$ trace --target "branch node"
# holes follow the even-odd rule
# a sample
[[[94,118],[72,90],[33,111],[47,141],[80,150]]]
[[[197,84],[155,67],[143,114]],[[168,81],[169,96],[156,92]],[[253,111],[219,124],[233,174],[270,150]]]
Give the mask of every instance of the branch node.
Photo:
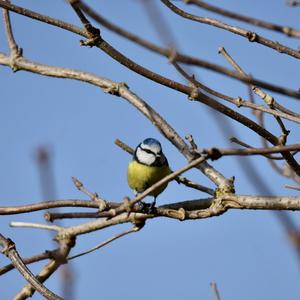
[[[147,221],[143,218],[140,218],[134,217],[134,219],[132,223],[136,226],[132,229],[136,232],[143,228],[146,222]]]
[[[117,214],[116,209],[111,209],[107,212],[110,214],[110,218],[115,217]]]
[[[11,239],[7,238],[6,239],[5,245],[1,252],[6,256],[8,256],[10,251],[13,249],[17,249],[16,248],[15,244]]]
[[[195,153],[195,152],[197,153],[198,146],[197,145],[195,142],[193,137],[192,134],[187,134],[185,137],[185,138],[190,144],[191,145],[190,150]]]
[[[285,131],[287,132],[282,133],[278,139],[278,144],[279,146],[283,146],[286,145],[288,134],[289,136],[290,130]]]
[[[188,99],[192,101],[193,101],[199,97],[199,92],[197,88],[195,87],[193,88],[192,88],[188,96]]]
[[[72,176],[72,180],[76,188],[77,188],[80,192],[83,186],[83,183],[77,179],[77,178]]]
[[[102,39],[100,33],[100,29],[94,27],[89,23],[87,24],[85,24],[85,28],[87,31],[89,37],[85,40],[80,40],[80,45],[83,46],[87,46],[91,47],[96,46],[100,41],[101,43]]]
[[[236,100],[236,105],[239,109],[242,105],[243,100],[242,99],[239,95]]]
[[[291,27],[287,26],[285,26],[284,28],[283,26],[283,31],[287,36],[291,37],[292,35],[293,29]]]
[[[266,93],[256,86],[252,86],[252,88],[253,92],[259,96],[260,97],[261,97],[264,102],[271,108],[273,108],[274,103],[275,101],[273,97],[269,94]]]
[[[255,42],[257,39],[257,34],[254,32],[248,31],[246,34],[246,36],[250,42]]]
[[[179,208],[178,211],[179,215],[179,219],[180,221],[184,221],[186,218],[186,212],[184,208]]]
[[[172,63],[176,62],[177,54],[176,49],[174,47],[170,47],[172,48],[169,48],[168,53],[168,60],[170,64],[174,64]]]
[[[128,197],[124,197],[123,202],[124,207],[127,212],[130,212],[131,210],[130,203],[130,199]]]
[[[217,198],[228,195],[231,195],[235,193],[234,182],[235,178],[233,175],[228,181],[226,185],[220,186],[215,190],[215,197]]]
[[[12,51],[10,57],[10,66],[13,72],[16,72],[21,69],[18,67],[17,60],[23,56],[23,49],[21,48],[16,47],[15,51]]]
[[[53,221],[52,214],[49,212],[45,212],[44,215],[44,219],[47,221],[52,223]]]
[[[107,201],[106,201],[103,199],[99,198],[99,196],[96,192],[92,194],[94,195],[93,196],[91,200],[97,202],[97,203],[99,207],[98,211],[101,212],[105,210],[107,207],[108,209],[108,205]]]
[[[130,87],[124,82],[119,82],[121,83],[116,83],[112,84],[108,87],[107,88],[103,88],[103,91],[106,93],[120,97],[120,90],[121,88],[125,88],[127,89]]]
[[[212,160],[216,160],[222,157],[222,154],[219,149],[215,148],[211,148],[209,149],[205,149],[201,152],[204,154],[207,154],[208,158],[210,158]]]

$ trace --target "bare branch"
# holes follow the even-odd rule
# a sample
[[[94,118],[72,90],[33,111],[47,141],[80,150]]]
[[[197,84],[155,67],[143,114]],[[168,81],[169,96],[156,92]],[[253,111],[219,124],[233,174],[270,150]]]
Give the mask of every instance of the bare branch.
[[[274,103],[276,103],[275,99],[273,97],[266,93],[261,89],[253,85],[251,87],[253,92],[259,96],[270,108],[274,108]],[[243,71],[243,70],[226,51],[225,48],[221,47],[220,49],[219,47],[219,54],[220,52],[238,72],[246,76],[248,75]],[[274,116],[281,129],[282,133],[282,134],[279,139],[279,144],[285,144],[286,142],[287,137],[290,131],[285,128],[285,126],[279,116]]]
[[[194,75],[190,76],[179,64],[174,61],[172,64],[181,75],[193,85],[207,92],[213,96],[223,99],[237,106],[238,108],[243,107],[247,107],[258,111],[263,112],[292,121],[297,122],[295,123],[300,123],[300,116],[288,110],[285,112],[278,111],[261,105],[258,105],[250,101],[243,100],[241,97],[235,97],[228,96],[210,88],[197,80]],[[274,99],[273,106],[277,105]]]
[[[54,231],[58,232],[62,230],[64,228],[56,225],[42,224],[36,223],[22,222],[18,222],[12,221],[14,222],[10,222],[10,226],[12,227],[16,227],[29,228],[42,229]]]
[[[187,13],[177,7],[168,0],[161,0],[165,5],[175,13],[179,15],[184,18],[223,29],[225,30],[241,36],[249,40],[249,42],[255,42],[275,50],[280,53],[283,53],[298,59],[300,58],[300,54],[298,51],[281,44],[268,39],[254,32],[252,32],[236,26],[232,26],[211,18],[203,17],[198,16]]]
[[[101,243],[90,249],[86,251],[67,258],[69,260],[71,260],[79,257],[90,253],[103,247],[117,239],[121,238],[122,237],[131,233],[139,231],[144,225],[144,222],[142,226],[135,226],[126,231],[123,232],[112,237]]]
[[[235,143],[242,146],[246,148],[254,148],[254,147],[240,140],[235,137],[231,137],[230,140],[233,143]],[[272,156],[268,154],[261,154],[264,156],[268,158],[269,159],[278,160],[282,160],[283,158],[279,156]]]
[[[29,257],[25,258],[21,258],[25,265],[37,262],[43,260],[51,258],[53,258],[53,256],[52,251],[46,251],[43,253],[39,254]],[[9,264],[1,268],[0,269],[0,276],[3,275],[8,272],[14,269],[15,268],[13,264]]]
[[[231,77],[239,80],[248,84],[253,84],[283,94],[299,99],[300,99],[300,92],[286,88],[278,86],[255,79],[247,77],[242,76],[237,73],[215,64],[192,57],[184,55],[177,54],[176,55],[176,61],[181,61],[182,63],[196,65],[212,70]],[[0,0],[0,6],[9,10],[25,16],[66,30],[82,36],[88,38],[89,38],[89,34],[84,30],[71,24],[67,23],[63,21],[46,16],[32,11],[19,6],[14,5],[7,3],[3,0]],[[166,49],[167,53],[161,54],[167,57],[171,56],[170,55],[170,49]]]
[[[215,282],[211,282],[211,283],[210,285],[214,294],[215,300],[221,300],[221,298],[218,290],[217,285]]]
[[[89,83],[104,89],[105,92],[117,95],[123,98],[138,109],[142,113],[146,116],[171,143],[189,160],[193,159],[194,155],[190,153],[188,145],[184,141],[172,127],[148,104],[131,91],[129,89],[124,83],[119,84],[93,74],[82,72],[75,70],[48,66],[31,62],[21,57],[16,63],[19,69],[20,69],[52,77],[67,78],[78,80]],[[203,162],[200,166],[196,167],[200,170],[218,186],[227,184],[227,179],[220,173],[207,163]],[[9,66],[9,59],[4,55],[0,53],[0,63]]]
[[[250,17],[245,15],[239,14],[235,12],[221,8],[205,2],[201,0],[182,0],[187,4],[192,4],[199,7],[218,14],[247,23],[251,24],[252,25],[271,30],[281,33],[289,37],[291,37],[300,38],[300,31],[292,28],[288,26],[282,26],[280,25],[255,18]]]
[[[300,150],[300,144],[292,144],[294,145],[283,146],[279,146],[263,148],[259,148],[237,149],[220,149],[216,148],[204,149],[200,152],[209,156],[207,157],[213,160],[217,159],[223,156],[234,155],[246,156],[249,155],[263,155],[273,153],[279,153],[292,151],[296,150]]]
[[[11,52],[11,55],[16,56],[18,56],[20,53],[21,55],[22,50],[18,47],[13,34],[10,18],[9,13],[7,9],[3,9],[3,16],[5,28],[6,33],[7,37],[8,44]],[[9,2],[8,0],[5,1]]]
[[[296,6],[300,6],[300,1],[287,1],[287,5],[290,6],[295,7]]]
[[[38,203],[31,204],[27,205],[10,207],[0,207],[0,215],[7,215],[18,214],[37,211],[42,210],[53,208],[62,207],[75,207],[96,208],[96,210],[99,206],[98,203],[94,201],[80,200],[52,200],[50,201],[45,201]],[[113,203],[111,202],[109,207],[114,208],[118,206],[118,204],[117,203]]]
[[[66,262],[66,258],[69,253],[71,248],[75,245],[75,238],[70,236],[64,236],[63,238],[57,239],[59,243],[59,247],[55,252],[55,257],[48,262],[42,269],[39,274],[35,277],[38,281],[42,283],[46,281],[60,266]],[[15,295],[14,300],[24,300],[31,296],[35,293],[35,289],[30,285],[26,285]]]
[[[300,94],[299,91],[294,91],[290,89],[272,84],[250,77],[246,77],[242,76],[238,73],[230,70],[219,65],[194,57],[181,53],[176,51],[173,61],[180,62],[189,65],[193,65],[214,71],[241,81],[247,84],[252,84],[278,93],[287,95],[291,97],[300,98]],[[159,46],[124,29],[110,22],[98,13],[85,3],[79,0],[78,1],[79,5],[84,12],[97,22],[108,29],[133,42],[147,49],[156,53],[164,56],[169,59],[172,54],[172,49],[168,48],[164,48]]]
[[[16,249],[16,247],[13,241],[9,239],[6,239],[1,233],[0,236],[0,244],[3,248],[2,253],[6,255],[12,262],[14,266],[30,284],[30,287],[36,290],[47,299],[52,300],[63,300],[63,299],[55,294],[44,286],[31,272],[26,266],[19,255]]]
[[[295,190],[300,191],[300,187],[297,187],[289,185],[285,185],[285,188],[287,188]]]
[[[91,43],[98,47],[114,59],[130,69],[143,76],[161,84],[186,94],[206,105],[241,123],[265,138],[274,145],[278,144],[278,139],[269,132],[251,120],[227,107],[219,103],[213,99],[189,87],[164,77],[145,68],[137,64],[119,52],[101,38],[98,31],[95,31],[93,27],[89,34],[83,33],[83,35],[88,37],[88,40],[86,44],[91,46]],[[294,158],[288,153],[283,153],[283,155],[289,164],[299,177],[300,175],[300,167]],[[221,175],[214,170],[210,167],[202,165],[201,170],[212,180],[220,179]],[[55,20],[54,24],[58,24],[60,27],[63,26],[63,22]],[[46,17],[39,15],[37,16],[33,15],[38,19],[44,20]],[[223,184],[227,185],[228,181],[223,179],[222,178]],[[118,86],[118,95],[121,95],[120,91]],[[186,144],[181,140],[185,145],[183,149],[186,148]],[[2,5],[1,0],[0,1],[0,6]],[[46,20],[49,24],[49,19]]]

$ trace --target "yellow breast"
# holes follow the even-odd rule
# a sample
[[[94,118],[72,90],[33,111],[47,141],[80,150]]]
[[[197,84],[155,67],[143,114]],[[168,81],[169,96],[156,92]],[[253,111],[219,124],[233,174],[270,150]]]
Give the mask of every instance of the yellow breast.
[[[161,179],[166,176],[171,172],[168,165],[160,166],[149,166],[141,164],[134,160],[129,163],[127,177],[128,181],[128,185],[134,190],[140,193]],[[168,183],[165,183],[153,191],[149,195],[156,197],[158,195],[167,187]]]

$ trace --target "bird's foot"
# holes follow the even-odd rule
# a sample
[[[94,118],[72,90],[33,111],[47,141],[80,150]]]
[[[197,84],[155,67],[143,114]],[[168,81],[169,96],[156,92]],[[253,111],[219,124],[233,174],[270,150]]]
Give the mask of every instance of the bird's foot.
[[[149,211],[149,212],[147,213],[152,214],[156,212],[156,208],[155,204],[156,206],[156,201],[155,200],[150,204]]]
[[[156,208],[155,206],[156,202],[155,201],[150,204],[148,203],[146,203],[142,201],[141,201],[136,204],[136,207],[140,212],[148,214],[152,214],[156,212]]]

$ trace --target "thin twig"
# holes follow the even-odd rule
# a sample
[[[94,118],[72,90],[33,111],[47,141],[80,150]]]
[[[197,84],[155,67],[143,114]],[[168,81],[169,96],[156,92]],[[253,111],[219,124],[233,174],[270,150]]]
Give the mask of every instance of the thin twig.
[[[261,89],[253,85],[251,87],[253,92],[259,96],[271,109],[272,107],[273,109],[275,100],[273,97],[266,93]],[[237,71],[243,75],[247,76],[247,75],[243,70],[237,63],[229,54],[225,49],[224,47],[220,47],[219,49],[219,53],[221,53]],[[282,133],[281,137],[279,139],[279,144],[285,144],[286,142],[287,137],[290,131],[285,128],[285,126],[279,116],[274,116],[281,129]]]
[[[82,35],[89,39],[86,44],[90,45],[94,45],[98,47],[114,59],[115,59],[125,66],[139,74],[154,81],[188,95],[193,95],[194,98],[201,102],[241,123],[265,138],[274,145],[278,143],[277,138],[265,129],[246,117],[219,103],[213,99],[199,92],[195,93],[194,89],[171,80],[149,70],[137,64],[133,61],[126,57],[102,39],[97,31],[93,30],[88,34],[84,31],[80,29],[79,30],[73,26],[58,20],[41,15],[33,12],[18,8],[9,6],[6,2],[2,3],[3,0],[0,0],[0,6],[4,6],[9,9],[16,9],[18,13],[24,14],[39,20],[43,22],[47,21],[47,23],[63,28]],[[222,175],[214,171],[212,172],[212,168],[207,168],[208,166],[204,164],[198,167],[212,180],[221,179],[223,184],[228,185],[228,180],[220,177]],[[283,153],[283,155],[289,164],[297,174],[300,177],[300,167],[294,158],[288,153]],[[119,89],[117,94],[120,94]]]
[[[46,251],[42,253],[32,256],[25,258],[22,257],[22,260],[26,265],[44,260],[46,259],[53,258],[53,251]],[[0,276],[14,269],[15,268],[13,264],[9,264],[5,266],[1,268],[0,269]]]
[[[211,282],[210,285],[212,289],[215,299],[216,300],[221,300],[221,299],[218,288],[217,289],[217,284],[215,282]]]
[[[176,53],[176,60],[186,64],[196,65],[200,67],[206,68],[234,78],[248,84],[252,84],[295,98],[300,99],[300,92],[287,88],[278,86],[252,78],[242,76],[236,72],[229,70],[228,69],[206,61],[193,57],[181,54]],[[35,12],[13,4],[7,3],[3,0],[0,0],[0,6],[9,10],[25,16],[63,29],[85,37],[90,38],[86,31],[80,28],[73,25],[54,18],[49,17]],[[170,56],[170,49],[165,49],[161,54],[169,58]]]
[[[287,1],[286,5],[287,3],[287,5],[292,7],[299,6],[300,6],[300,1]]]
[[[202,153],[207,154],[209,158],[214,159],[212,160],[217,159],[223,156],[240,155],[240,156],[255,155],[261,155],[273,153],[280,153],[287,152],[300,149],[300,144],[294,144],[290,145],[284,146],[279,146],[263,148],[259,148],[237,149],[220,149],[216,148],[204,149],[199,153]]]
[[[253,102],[244,100],[240,97],[232,97],[221,93],[217,91],[210,88],[197,80],[194,75],[189,75],[176,61],[172,61],[172,64],[181,75],[192,84],[197,87],[214,96],[229,102],[237,106],[238,108],[243,107],[247,107],[258,111],[263,112],[279,117],[293,121],[300,124],[300,115],[294,113],[290,114],[291,112],[288,110],[285,112],[278,111],[261,105],[256,104]],[[274,106],[278,104],[274,101]]]
[[[64,228],[56,225],[44,224],[35,223],[23,222],[19,222],[14,221],[10,222],[10,224],[11,227],[16,227],[29,228],[42,229],[54,231],[58,232],[62,230]]]
[[[8,44],[12,55],[18,55],[20,50],[15,40],[12,29],[11,24],[10,17],[9,13],[7,9],[3,9],[3,16],[5,28]],[[8,2],[11,2],[7,0],[5,0]]]
[[[235,143],[242,146],[246,148],[254,148],[254,147],[240,140],[235,137],[231,137],[230,140],[233,143]],[[283,160],[283,158],[279,156],[274,156],[267,154],[261,154],[263,155],[269,159],[278,160]]]
[[[300,191],[300,187],[293,186],[289,185],[284,185],[285,188],[287,188],[295,190]]]
[[[114,236],[108,239],[92,248],[84,252],[68,257],[67,259],[70,260],[77,258],[84,255],[88,254],[105,246],[113,241],[131,233],[139,231],[142,228],[139,226],[134,226],[128,230]]]
[[[11,215],[25,213],[54,208],[63,207],[71,207],[94,208],[99,208],[98,202],[85,200],[79,200],[75,199],[73,200],[58,200],[44,201],[39,203],[35,203],[26,205],[18,206],[4,207],[0,207],[0,215]],[[110,202],[110,208],[114,208],[119,206],[119,204],[118,203]]]
[[[180,52],[176,51],[173,61],[180,62],[188,65],[192,65],[208,69],[233,78],[241,81],[247,84],[252,84],[283,94],[300,98],[300,93],[297,91],[293,91],[287,88],[278,86],[270,83],[267,83],[257,79],[242,76],[236,72],[230,70],[222,66],[191,56],[184,54]],[[78,0],[79,5],[84,12],[97,22],[108,29],[125,38],[151,51],[164,56],[169,59],[172,54],[172,49],[168,48],[164,48],[157,45],[149,41],[110,22],[82,1]]]
[[[187,4],[192,4],[204,9],[208,10],[221,15],[244,22],[248,23],[252,25],[271,30],[282,33],[283,34],[289,37],[291,37],[300,38],[300,31],[292,28],[289,26],[282,26],[280,25],[255,18],[250,17],[245,15],[239,14],[235,12],[221,8],[205,2],[201,0],[182,0]]]
[[[228,24],[219,21],[215,19],[193,15],[186,12],[180,9],[168,0],[161,0],[166,6],[176,14],[184,18],[223,29],[230,32],[241,36],[249,40],[249,42],[255,42],[272,49],[298,59],[300,58],[300,54],[298,51],[281,44],[277,42],[273,42],[273,41],[255,33],[245,29],[236,26],[232,26]]]

